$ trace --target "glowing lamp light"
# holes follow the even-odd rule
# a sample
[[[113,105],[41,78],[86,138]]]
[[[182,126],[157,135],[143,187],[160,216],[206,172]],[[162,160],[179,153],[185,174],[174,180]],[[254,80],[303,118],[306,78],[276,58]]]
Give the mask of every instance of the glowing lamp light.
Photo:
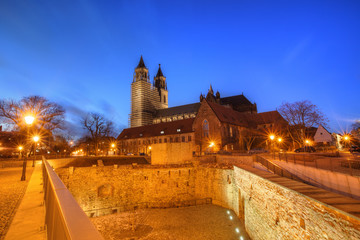
[[[308,144],[311,142],[309,140],[305,140],[305,143]]]
[[[40,136],[34,136],[33,138],[34,142],[38,142],[40,138],[38,137]]]
[[[233,217],[232,216],[228,217],[231,219],[229,220],[233,220]]]
[[[24,147],[20,146],[17,148],[21,151],[23,148]]]
[[[230,212],[231,211],[227,210],[227,214],[230,214]]]
[[[211,142],[209,146],[210,147],[212,147],[216,144],[213,142]]]
[[[344,138],[345,141],[348,141],[350,139],[348,135],[345,135]]]
[[[240,232],[239,228],[237,228],[234,230],[238,233],[240,233]]]
[[[30,116],[25,116],[25,120],[26,124],[30,125],[34,122],[35,118],[34,116],[28,115]]]
[[[149,150],[151,150],[151,146],[149,146]]]
[[[276,139],[275,138],[275,134],[274,136],[273,134],[268,137],[272,140]]]
[[[115,144],[111,144],[111,147],[114,148],[115,146]]]
[[[278,142],[282,142],[282,138],[278,138]]]

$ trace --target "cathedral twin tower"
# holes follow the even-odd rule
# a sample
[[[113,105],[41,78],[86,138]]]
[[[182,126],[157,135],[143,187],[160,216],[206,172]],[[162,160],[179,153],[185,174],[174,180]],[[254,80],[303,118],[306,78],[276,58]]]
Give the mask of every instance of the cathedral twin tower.
[[[152,124],[155,113],[156,115],[156,110],[161,109],[168,108],[168,92],[167,88],[166,79],[163,74],[159,63],[159,68],[154,80],[153,84],[151,83],[148,71],[141,56],[139,63],[135,70],[133,81],[131,85],[131,103],[130,126],[131,128],[136,127]]]

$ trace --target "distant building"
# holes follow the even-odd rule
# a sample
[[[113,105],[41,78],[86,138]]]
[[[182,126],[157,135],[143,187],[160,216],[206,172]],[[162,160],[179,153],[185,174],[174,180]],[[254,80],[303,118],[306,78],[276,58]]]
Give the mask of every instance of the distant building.
[[[316,144],[329,145],[335,145],[335,140],[333,136],[324,126],[320,125],[319,126],[316,131],[314,137],[314,141]]]
[[[165,164],[180,163],[191,159],[193,155],[200,155],[206,153],[221,151],[235,151],[242,152],[250,148],[249,143],[264,147],[266,137],[264,133],[279,131],[288,124],[277,111],[258,113],[256,103],[251,103],[243,94],[239,95],[221,98],[219,92],[214,93],[211,84],[206,96],[200,94],[200,102],[168,108],[168,93],[166,80],[160,67],[152,85],[147,71],[142,56],[135,72],[134,79],[131,85],[132,92],[131,101],[130,128],[124,129],[117,139],[121,154],[141,154],[152,155],[152,164]],[[249,142],[249,136],[253,139]]]
[[[287,123],[277,111],[258,113],[256,103],[251,103],[243,94],[239,95],[221,98],[219,92],[214,93],[211,85],[206,96],[200,94],[200,102],[168,108],[168,92],[166,80],[160,66],[152,84],[142,56],[138,65],[135,70],[134,78],[131,87],[131,103],[130,128],[123,130],[118,139],[121,154],[141,154],[152,155],[152,164],[167,164],[183,162],[191,159],[194,154],[198,155],[206,153],[221,151],[244,151],[251,148],[249,142],[254,145],[264,144],[264,134],[283,128]],[[249,141],[249,136],[254,139]]]
[[[201,103],[196,103],[168,108],[168,92],[166,78],[163,74],[161,67],[159,66],[157,73],[152,84],[150,81],[149,71],[146,67],[141,55],[139,63],[135,70],[133,81],[131,85],[131,100],[130,127],[137,127],[164,122],[168,122],[191,118],[195,118]],[[207,96],[200,95],[200,101],[205,98],[209,102],[215,102],[221,105],[229,107],[237,111],[242,112],[257,113],[257,106],[249,101],[243,94],[229,97],[221,98],[219,92],[214,93],[211,84]]]

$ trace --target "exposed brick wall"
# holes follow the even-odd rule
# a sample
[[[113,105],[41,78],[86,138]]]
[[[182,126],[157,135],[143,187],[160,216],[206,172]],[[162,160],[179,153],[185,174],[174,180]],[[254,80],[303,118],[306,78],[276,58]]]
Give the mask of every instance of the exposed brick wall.
[[[224,150],[229,151],[235,151],[244,150],[244,145],[239,143],[244,130],[245,129],[235,125],[220,122],[218,118],[207,102],[203,101],[200,107],[196,118],[194,121],[193,125],[195,132],[196,145],[198,145],[198,151],[200,151],[200,144],[201,146],[201,151],[204,152]],[[203,132],[203,123],[206,119],[209,123],[209,137],[204,137]],[[209,149],[209,143],[214,141],[215,146]],[[229,131],[231,127],[231,132]]]
[[[217,151],[221,149],[221,123],[213,111],[210,107],[206,102],[202,102],[201,107],[200,105],[199,111],[196,118],[195,119],[193,125],[195,131],[195,135],[196,145],[199,145],[198,146],[197,150],[200,151],[200,144],[201,146],[201,151],[204,152],[209,151],[208,147],[210,142],[213,141],[215,142],[214,151]],[[204,137],[202,127],[203,129],[203,121],[206,119],[209,123],[209,137],[207,138]]]

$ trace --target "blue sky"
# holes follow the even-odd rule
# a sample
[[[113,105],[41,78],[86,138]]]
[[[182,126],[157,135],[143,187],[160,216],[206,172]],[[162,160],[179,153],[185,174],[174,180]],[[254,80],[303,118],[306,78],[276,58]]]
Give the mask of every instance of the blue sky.
[[[79,120],[78,116],[90,111],[101,112],[120,126],[127,126],[130,109],[130,86],[134,70],[142,53],[152,79],[160,62],[168,82],[169,96],[169,107],[198,101],[200,93],[206,93],[210,84],[224,96],[244,93],[251,101],[257,103],[259,112],[275,110],[284,101],[310,100],[320,108],[330,120],[329,125],[333,131],[346,130],[353,121],[360,118],[360,8],[360,1],[136,1],[90,1],[80,0],[56,1],[46,0],[33,1],[1,0],[0,7],[0,97],[18,99],[24,96],[37,94],[57,102],[66,108],[68,121],[75,125]]]

